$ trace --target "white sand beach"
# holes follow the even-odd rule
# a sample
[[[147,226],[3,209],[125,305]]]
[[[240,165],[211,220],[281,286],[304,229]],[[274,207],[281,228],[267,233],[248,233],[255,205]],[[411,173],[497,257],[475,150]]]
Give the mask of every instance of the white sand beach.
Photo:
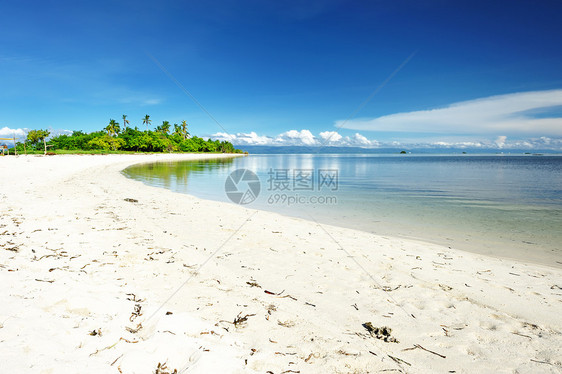
[[[375,235],[197,198],[146,185],[126,178],[119,172],[130,164],[161,160],[222,157],[218,155],[59,155],[50,157],[36,156],[0,157],[0,283],[0,373],[314,373],[560,373],[562,369],[562,269],[467,253],[428,243]]]

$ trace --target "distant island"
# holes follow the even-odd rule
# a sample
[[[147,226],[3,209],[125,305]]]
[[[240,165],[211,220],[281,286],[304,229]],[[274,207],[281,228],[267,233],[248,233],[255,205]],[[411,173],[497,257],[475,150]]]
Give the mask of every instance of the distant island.
[[[140,152],[181,152],[242,153],[241,149],[236,149],[230,142],[209,139],[205,140],[199,137],[189,135],[186,120],[172,126],[168,121],[164,121],[152,131],[149,127],[152,121],[147,113],[141,122],[148,127],[144,131],[128,126],[127,114],[122,116],[123,126],[112,118],[103,130],[89,133],[75,131],[70,134],[57,135],[49,139],[50,131],[41,129],[28,131],[26,139],[22,142],[17,142],[15,146],[17,153],[42,153],[47,154],[70,153],[117,153]]]

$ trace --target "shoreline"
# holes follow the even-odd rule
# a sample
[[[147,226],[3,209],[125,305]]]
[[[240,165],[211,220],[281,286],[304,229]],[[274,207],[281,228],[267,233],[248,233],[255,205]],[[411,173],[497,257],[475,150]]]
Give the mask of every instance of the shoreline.
[[[347,221],[343,221],[337,216],[323,215],[321,211],[318,218],[320,223],[347,229],[359,231],[374,235],[415,241],[432,245],[443,246],[456,251],[466,252],[493,258],[562,269],[561,257],[556,255],[556,247],[548,247],[543,243],[537,244],[514,240],[504,232],[497,232],[480,237],[477,231],[456,230],[451,227],[430,225],[432,227],[424,227],[417,225],[417,220],[407,216],[395,216],[391,219],[377,217],[376,228],[371,228],[361,220],[362,216],[349,217],[350,212],[346,212]],[[311,211],[295,210],[282,205],[281,209],[265,204],[264,201],[241,206],[245,208],[275,213],[282,216],[300,219],[310,222],[315,222],[315,217],[311,216]],[[140,181],[148,186],[156,187],[192,196],[204,200],[225,203],[230,203],[215,195],[211,196],[197,193],[199,191],[188,191],[155,183],[131,176],[133,180]],[[456,155],[460,157],[482,155]],[[404,155],[394,155],[398,157]]]
[[[560,322],[562,273],[559,269],[479,255],[412,240],[385,237],[198,198],[143,184],[119,173],[127,165],[152,161],[221,156],[214,155],[149,155],[21,157],[5,163],[7,177],[1,183],[0,198],[4,211],[0,225],[0,272],[4,305],[0,307],[1,360],[13,371],[58,372],[81,366],[83,372],[148,372],[165,363],[170,370],[189,368],[191,372],[279,372],[290,370],[303,372],[375,372],[389,369],[411,372],[455,371],[460,372],[514,370],[554,373],[562,367]],[[371,334],[361,325],[369,321],[375,327],[388,326],[399,343],[386,342]],[[446,357],[413,348],[418,345]]]

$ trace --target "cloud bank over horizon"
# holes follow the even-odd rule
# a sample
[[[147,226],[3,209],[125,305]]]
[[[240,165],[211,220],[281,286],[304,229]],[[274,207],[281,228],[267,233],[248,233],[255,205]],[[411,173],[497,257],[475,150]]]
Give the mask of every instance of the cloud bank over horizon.
[[[230,134],[220,132],[209,135],[213,140],[228,141],[238,147],[249,146],[274,146],[331,147],[380,148],[394,148],[413,149],[417,148],[434,149],[485,149],[508,150],[512,149],[527,150],[546,150],[562,152],[562,137],[547,137],[511,138],[505,135],[493,137],[461,136],[456,135],[448,136],[439,136],[424,138],[403,138],[398,141],[386,141],[370,139],[359,133],[349,136],[345,136],[336,131],[324,131],[315,135],[308,129],[286,131],[275,136],[261,135],[255,132]],[[24,140],[30,128],[10,128],[5,126],[0,128],[0,138],[11,138],[15,135],[16,141],[20,142]],[[51,133],[50,137],[61,135],[68,135],[73,132],[69,130],[48,128]],[[12,141],[0,141],[0,144],[12,145]]]
[[[562,118],[559,113],[562,106],[562,89],[552,90],[524,92],[493,96],[472,100],[454,103],[442,108],[427,110],[397,113],[370,119],[366,118],[355,119],[347,121],[340,120],[335,122],[335,127],[356,130],[387,132],[411,132],[416,133],[493,135],[504,136],[520,135],[562,136]],[[558,110],[558,116],[548,113],[553,110]]]

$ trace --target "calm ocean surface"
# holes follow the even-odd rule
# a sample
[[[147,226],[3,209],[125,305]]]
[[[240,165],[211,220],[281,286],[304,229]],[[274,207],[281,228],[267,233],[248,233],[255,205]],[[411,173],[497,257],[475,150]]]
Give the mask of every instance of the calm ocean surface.
[[[489,156],[463,155],[452,156],[438,155],[423,156],[403,155],[312,155],[300,154],[296,155],[252,155],[242,158],[180,162],[167,162],[132,166],[124,171],[125,175],[153,186],[161,187],[207,199],[231,202],[225,191],[225,183],[230,174],[237,169],[246,169],[256,174],[258,179],[244,181],[253,174],[247,173],[240,181],[236,175],[227,188],[235,200],[245,192],[245,207],[272,211],[316,221],[380,234],[418,239],[474,252],[535,262],[562,267],[562,156],[516,156],[494,155]]]

